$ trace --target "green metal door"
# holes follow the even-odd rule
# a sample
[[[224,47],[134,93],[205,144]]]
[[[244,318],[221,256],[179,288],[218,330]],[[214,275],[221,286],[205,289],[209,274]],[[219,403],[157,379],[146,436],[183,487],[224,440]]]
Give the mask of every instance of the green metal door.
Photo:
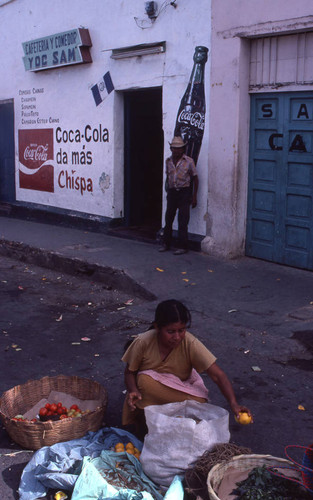
[[[305,269],[313,269],[313,213],[312,209],[313,187],[313,93],[277,93],[259,94],[251,96],[251,115],[247,222],[246,255]]]

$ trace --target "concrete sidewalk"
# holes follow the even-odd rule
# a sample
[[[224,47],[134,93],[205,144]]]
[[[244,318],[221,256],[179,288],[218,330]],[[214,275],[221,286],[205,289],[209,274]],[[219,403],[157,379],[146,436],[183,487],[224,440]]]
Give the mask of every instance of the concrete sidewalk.
[[[277,323],[287,317],[289,323],[295,320],[304,322],[313,328],[313,277],[312,272],[301,270],[246,257],[230,260],[217,259],[199,252],[191,252],[175,257],[172,252],[158,253],[158,245],[86,231],[6,217],[0,217],[0,254],[45,267],[88,277],[95,281],[99,280],[112,287],[150,301],[161,300],[170,296],[188,302],[191,307],[207,315],[211,312],[215,314],[220,310],[237,316],[244,313],[252,326],[256,323]]]
[[[0,216],[0,254],[56,269],[60,266],[63,271],[90,276],[92,279],[106,281],[108,285],[126,291],[132,291],[148,299],[161,298],[168,294],[194,301],[207,307],[208,301],[229,298],[229,307],[234,309],[236,304],[244,302],[249,308],[258,301],[258,311],[267,301],[273,313],[280,309],[284,314],[302,306],[307,306],[313,297],[313,273],[245,257],[231,260],[218,259],[202,253],[191,251],[186,255],[174,256],[172,252],[158,253],[158,245],[108,235],[35,222]]]
[[[254,452],[275,453],[282,457],[284,446],[292,443],[308,445],[313,433],[312,421],[313,311],[313,276],[311,272],[292,268],[245,257],[233,260],[222,260],[197,252],[174,257],[173,252],[159,253],[157,245],[96,233],[0,216],[0,254],[38,265],[102,281],[110,288],[115,288],[127,293],[134,301],[131,311],[132,316],[148,321],[152,320],[155,307],[159,301],[169,298],[175,298],[184,302],[191,309],[193,320],[191,330],[213,351],[232,380],[240,400],[252,409],[256,417],[254,426],[244,431],[237,426],[233,431],[241,433],[239,442],[252,448]],[[225,402],[214,386],[211,391],[213,403],[225,406]],[[301,411],[297,408],[301,404],[307,410]]]

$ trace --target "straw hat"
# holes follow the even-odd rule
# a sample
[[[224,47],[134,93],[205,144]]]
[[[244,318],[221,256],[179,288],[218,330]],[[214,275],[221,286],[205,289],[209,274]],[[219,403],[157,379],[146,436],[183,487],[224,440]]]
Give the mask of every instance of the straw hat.
[[[177,136],[175,137],[174,137],[171,143],[169,143],[171,148],[180,148],[185,147],[187,143],[184,143],[183,139],[181,137]]]

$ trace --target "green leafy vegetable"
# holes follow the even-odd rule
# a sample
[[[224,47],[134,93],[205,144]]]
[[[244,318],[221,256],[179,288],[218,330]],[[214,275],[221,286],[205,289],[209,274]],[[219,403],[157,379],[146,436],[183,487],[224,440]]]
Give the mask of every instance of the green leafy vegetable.
[[[282,478],[273,474],[264,465],[261,467],[256,467],[249,473],[248,478],[240,482],[236,483],[237,488],[232,491],[232,495],[237,495],[236,500],[312,500],[312,496],[303,488],[296,483],[287,479]]]

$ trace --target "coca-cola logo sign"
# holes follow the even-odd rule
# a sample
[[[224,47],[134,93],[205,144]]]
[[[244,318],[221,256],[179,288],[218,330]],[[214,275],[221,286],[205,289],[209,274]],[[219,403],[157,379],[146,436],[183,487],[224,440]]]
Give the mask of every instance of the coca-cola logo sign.
[[[48,144],[44,146],[45,145],[35,145],[31,144],[25,148],[24,155],[24,160],[32,160],[33,162],[38,161],[47,161],[48,157]]]
[[[205,116],[204,114],[199,112],[195,112],[193,113],[185,109],[183,109],[180,113],[177,119],[178,122],[181,123],[189,124],[193,127],[197,128],[201,130],[204,130],[205,122]]]
[[[19,130],[19,155],[20,167],[19,172],[20,188],[27,189],[32,189],[40,191],[54,192],[53,141],[53,129],[29,129],[25,130]]]

